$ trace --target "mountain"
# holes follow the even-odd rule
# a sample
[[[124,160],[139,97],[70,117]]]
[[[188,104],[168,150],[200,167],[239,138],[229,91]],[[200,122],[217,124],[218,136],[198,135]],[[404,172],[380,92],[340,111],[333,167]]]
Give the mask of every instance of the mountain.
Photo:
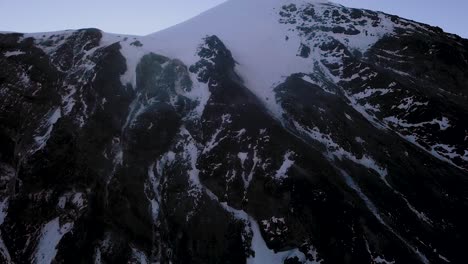
[[[383,13],[344,7],[327,1],[311,0],[231,0],[186,22],[147,36],[125,36],[89,29],[34,34],[0,33],[0,239],[0,263],[250,263],[465,263],[468,242],[468,41],[434,27]]]

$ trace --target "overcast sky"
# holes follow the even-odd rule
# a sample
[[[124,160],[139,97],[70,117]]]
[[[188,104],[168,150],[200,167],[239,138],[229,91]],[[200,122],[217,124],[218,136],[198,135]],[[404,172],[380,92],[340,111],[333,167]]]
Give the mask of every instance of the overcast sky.
[[[224,1],[222,0],[98,0],[81,0],[77,1],[57,0],[0,0],[0,31],[37,32],[94,27],[110,32],[126,34],[145,35],[184,21]],[[468,0],[335,0],[335,2],[348,6],[378,10],[408,18],[440,27],[449,32],[468,38]]]

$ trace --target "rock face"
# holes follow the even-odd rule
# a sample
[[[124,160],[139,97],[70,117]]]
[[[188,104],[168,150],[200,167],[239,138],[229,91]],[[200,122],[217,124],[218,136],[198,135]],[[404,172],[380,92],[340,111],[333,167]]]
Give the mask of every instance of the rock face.
[[[209,12],[174,28],[144,37],[111,35],[95,29],[33,34],[0,34],[0,263],[421,263],[465,263],[468,241],[468,41],[433,27],[382,13],[348,8],[323,1],[281,0],[231,0]],[[241,33],[231,23],[237,16]]]

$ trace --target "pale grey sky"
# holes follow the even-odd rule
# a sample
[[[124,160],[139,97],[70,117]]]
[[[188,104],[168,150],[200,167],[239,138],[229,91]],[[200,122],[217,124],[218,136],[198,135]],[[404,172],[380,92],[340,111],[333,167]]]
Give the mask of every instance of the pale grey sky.
[[[145,35],[171,26],[184,21],[202,12],[223,2],[225,0],[135,0],[131,1],[125,0],[81,0],[77,1],[59,0],[0,0],[0,31],[37,32],[94,27],[99,28],[104,31],[125,34]],[[448,32],[455,33],[468,39],[468,17],[466,13],[468,9],[468,0],[462,0],[335,0],[335,2],[348,6],[378,10],[440,27]]]

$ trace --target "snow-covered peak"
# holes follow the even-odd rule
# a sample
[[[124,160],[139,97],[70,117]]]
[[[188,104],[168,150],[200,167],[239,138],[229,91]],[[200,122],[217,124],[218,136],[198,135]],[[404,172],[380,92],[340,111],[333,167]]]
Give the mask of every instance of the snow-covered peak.
[[[237,63],[236,70],[243,80],[246,86],[259,97],[271,112],[280,118],[282,109],[277,105],[273,89],[291,75],[297,73],[313,73],[320,51],[316,50],[320,44],[336,40],[352,50],[364,52],[384,35],[393,32],[394,28],[391,18],[383,14],[364,11],[354,11],[326,0],[230,0],[187,21],[164,30],[143,37],[112,34],[102,34],[101,47],[117,42],[121,44],[121,50],[127,61],[127,71],[121,78],[124,84],[131,83],[135,88],[136,82],[135,69],[142,56],[151,52],[180,60],[189,67],[199,60],[197,50],[206,36],[216,35],[232,53]],[[308,48],[310,56],[301,55],[303,46]]]
[[[389,18],[380,13],[377,18],[379,27],[372,27],[373,20],[363,25],[358,25],[356,20],[340,21],[334,19],[335,12],[349,16],[351,11],[343,7],[324,0],[230,0],[187,21],[165,30],[151,34],[141,39],[143,47],[160,54],[182,60],[187,65],[191,65],[197,61],[196,51],[203,38],[210,35],[217,35],[232,53],[237,63],[236,70],[245,82],[246,86],[256,94],[275,115],[281,116],[282,111],[276,103],[273,89],[287,77],[295,73],[312,73],[315,63],[314,59],[298,56],[302,45],[318,46],[317,41],[321,42],[328,41],[332,38],[363,52],[384,35],[394,30]],[[311,33],[301,29],[301,27],[317,30],[317,34],[313,38]]]
[[[246,2],[251,5],[256,6],[260,3],[267,4],[265,5],[275,6],[283,4],[288,4],[295,3],[293,4],[314,3],[333,3],[327,0],[229,0],[226,2]]]

